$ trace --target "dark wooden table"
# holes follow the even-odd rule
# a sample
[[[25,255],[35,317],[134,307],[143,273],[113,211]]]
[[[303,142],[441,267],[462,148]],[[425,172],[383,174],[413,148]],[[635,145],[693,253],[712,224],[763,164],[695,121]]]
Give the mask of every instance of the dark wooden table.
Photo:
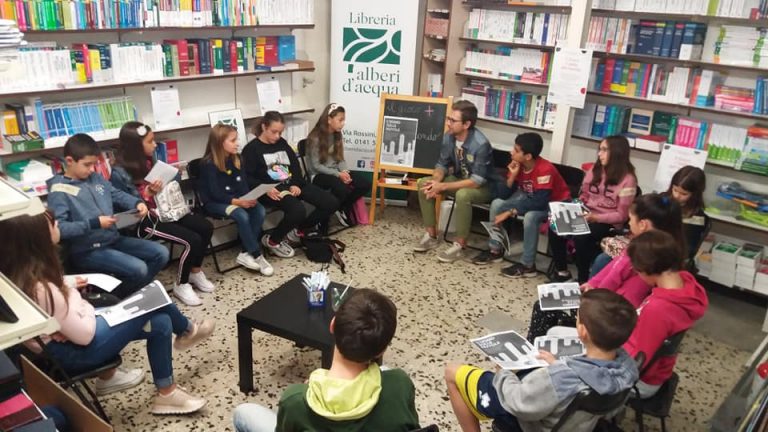
[[[345,285],[330,283],[324,308],[309,308],[307,292],[301,283],[306,274],[299,274],[270,293],[241,311],[237,315],[239,370],[239,387],[242,392],[253,391],[253,375],[252,330],[256,329],[293,341],[298,345],[319,349],[322,354],[322,368],[330,368],[334,346],[334,341],[329,329],[330,322],[334,314],[329,293],[334,287],[342,291]]]

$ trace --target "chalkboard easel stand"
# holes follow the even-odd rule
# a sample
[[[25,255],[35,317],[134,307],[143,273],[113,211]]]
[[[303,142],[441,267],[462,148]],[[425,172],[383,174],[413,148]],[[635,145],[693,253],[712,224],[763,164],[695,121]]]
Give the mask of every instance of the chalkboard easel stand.
[[[396,189],[412,191],[417,191],[417,179],[411,177],[410,174],[417,174],[432,175],[439,155],[439,148],[445,128],[445,119],[449,114],[452,99],[390,94],[382,94],[380,102],[379,122],[377,132],[369,220],[372,225],[375,220],[377,191],[379,195],[379,205],[383,211],[385,204],[385,189]],[[424,161],[417,162],[422,165],[410,167],[398,165],[390,165],[382,163],[381,159],[384,119],[388,115],[407,117],[411,115],[421,117],[424,124],[418,126],[423,129],[428,127],[434,129],[439,123],[439,135],[430,133],[434,142],[416,139],[416,150],[430,156],[421,159],[429,159],[428,164]],[[389,171],[408,174],[406,184],[396,183],[386,183],[387,173]],[[392,112],[398,107],[407,107],[411,109],[408,113],[398,112]],[[438,219],[442,193],[436,197],[437,202],[436,209]]]

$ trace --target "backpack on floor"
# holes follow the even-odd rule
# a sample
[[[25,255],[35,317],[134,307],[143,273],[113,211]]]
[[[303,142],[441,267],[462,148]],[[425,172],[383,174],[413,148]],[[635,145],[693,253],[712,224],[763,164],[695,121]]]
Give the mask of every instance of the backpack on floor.
[[[302,246],[304,247],[306,256],[310,261],[326,265],[330,265],[331,262],[338,264],[342,272],[345,273],[345,264],[341,255],[346,250],[346,245],[341,241],[315,234],[308,234],[302,238]]]

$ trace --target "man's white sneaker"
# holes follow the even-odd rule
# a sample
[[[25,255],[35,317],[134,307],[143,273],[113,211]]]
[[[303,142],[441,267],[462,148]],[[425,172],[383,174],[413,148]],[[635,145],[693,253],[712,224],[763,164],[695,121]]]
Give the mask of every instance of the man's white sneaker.
[[[423,237],[420,240],[412,249],[416,252],[425,252],[434,249],[438,247],[440,243],[439,239],[435,237],[431,237],[428,233],[424,233]]]
[[[437,257],[439,261],[449,263],[455,262],[457,260],[463,258],[463,246],[457,242],[453,242],[453,244],[447,249],[439,253]]]
[[[204,272],[200,271],[196,273],[190,273],[189,278],[189,283],[195,287],[202,292],[209,293],[214,292],[215,288],[214,284],[208,280]]]
[[[176,284],[173,290],[173,294],[186,305],[191,306],[197,306],[202,305],[202,302],[198,295],[195,292],[191,284],[187,283],[183,284]]]
[[[171,394],[166,395],[156,394],[153,405],[151,409],[152,414],[162,415],[185,414],[192,413],[197,411],[204,407],[207,403],[205,399],[196,397],[186,392],[187,391],[178,385]]]
[[[104,395],[123,390],[134,387],[142,382],[145,376],[144,370],[140,368],[132,369],[128,369],[118,368],[115,373],[111,378],[106,380],[99,378],[95,379],[95,390],[98,395]]]
[[[265,248],[271,253],[279,257],[285,258],[289,258],[295,256],[295,251],[286,241],[282,241],[276,245],[272,245],[270,242],[270,235],[265,235],[262,239],[262,243]]]

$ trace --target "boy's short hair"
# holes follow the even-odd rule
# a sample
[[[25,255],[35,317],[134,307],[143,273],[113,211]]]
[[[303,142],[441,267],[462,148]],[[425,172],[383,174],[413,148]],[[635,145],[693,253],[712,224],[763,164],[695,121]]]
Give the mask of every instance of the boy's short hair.
[[[397,325],[397,310],[393,302],[387,297],[371,289],[357,289],[342,303],[335,316],[334,332],[335,344],[341,354],[348,360],[360,363],[371,362],[384,352],[394,336]]]
[[[683,267],[683,262],[685,258],[680,243],[671,235],[664,231],[654,229],[641,234],[630,241],[627,251],[629,257],[633,268],[636,272],[652,275],[657,275],[667,271],[680,271]]]
[[[90,135],[79,133],[70,137],[65,143],[63,152],[65,157],[72,157],[76,162],[85,157],[90,156],[100,156],[100,150],[95,140]]]
[[[523,154],[530,154],[533,159],[537,159],[541,153],[543,146],[543,138],[537,133],[529,132],[518,135],[515,139],[515,144],[520,146]]]
[[[632,304],[621,295],[606,289],[593,289],[582,293],[578,314],[580,322],[585,326],[592,343],[600,349],[608,351],[616,350],[626,342],[634,329],[637,319],[637,313]]]
[[[470,122],[470,128],[474,127],[476,123],[478,115],[478,111],[476,107],[472,102],[465,100],[459,100],[452,104],[451,110],[461,111],[462,122]]]

